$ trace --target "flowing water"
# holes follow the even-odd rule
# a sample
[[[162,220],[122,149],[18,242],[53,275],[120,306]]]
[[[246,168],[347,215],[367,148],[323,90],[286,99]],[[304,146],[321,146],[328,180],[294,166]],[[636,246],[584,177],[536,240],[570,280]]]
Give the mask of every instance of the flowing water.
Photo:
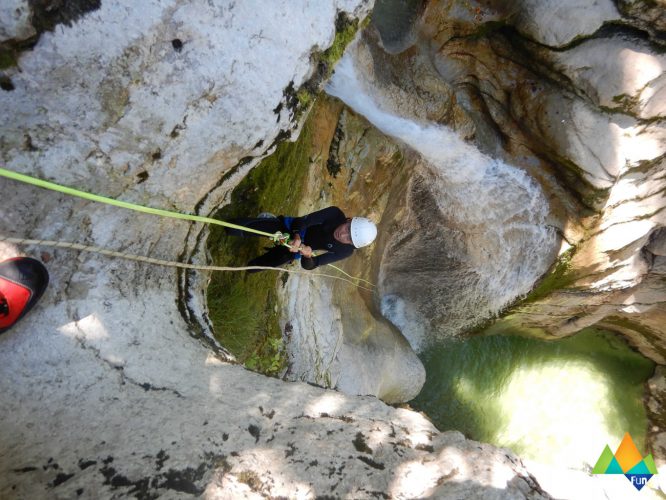
[[[429,330],[433,336],[445,338],[461,332],[496,314],[517,297],[527,293],[552,262],[557,239],[553,230],[546,225],[548,206],[539,186],[522,170],[484,154],[446,127],[402,117],[391,110],[392,103],[381,97],[382,91],[373,79],[372,62],[364,58],[363,46],[359,43],[349,49],[337,66],[326,91],[339,98],[382,131],[405,144],[422,158],[413,169],[406,206],[407,218],[399,233],[394,235],[384,251],[379,280],[383,314],[399,327],[415,349],[420,350],[424,347],[423,331]]]
[[[576,336],[553,342],[508,335],[477,337],[463,341],[450,341],[430,350],[423,358],[427,373],[427,381],[420,395],[410,404],[427,413],[440,430],[455,429],[474,439],[510,448],[522,457],[542,463],[577,469],[593,467],[606,443],[614,450],[626,432],[630,433],[641,451],[645,452],[644,443],[647,420],[642,400],[643,384],[653,371],[654,364],[629,348],[623,340],[611,333],[587,329]]]
[[[511,448],[527,458],[568,468],[591,467],[605,445],[619,442],[625,432],[630,432],[641,448],[644,444],[646,417],[641,401],[644,381],[651,375],[654,366],[612,334],[592,330],[561,341],[549,342],[517,336],[481,336],[466,340],[456,340],[456,335],[492,316],[516,298],[528,292],[551,263],[557,239],[545,222],[549,207],[538,185],[523,171],[484,154],[444,126],[420,122],[398,114],[382,86],[373,80],[372,63],[358,46],[348,49],[326,89],[381,130],[419,154],[421,159],[414,167],[406,201],[404,229],[392,237],[382,257],[379,282],[382,311],[421,354],[427,373],[426,387],[412,405],[426,412],[441,430],[457,429],[472,438]]]

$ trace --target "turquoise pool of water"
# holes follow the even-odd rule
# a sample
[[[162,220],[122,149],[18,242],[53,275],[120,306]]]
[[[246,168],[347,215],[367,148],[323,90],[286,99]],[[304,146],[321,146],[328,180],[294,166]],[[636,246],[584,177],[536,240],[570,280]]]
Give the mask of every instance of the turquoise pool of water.
[[[644,452],[647,421],[643,403],[644,383],[653,373],[654,364],[633,350],[618,335],[598,330],[589,329],[574,336],[555,341],[547,341],[515,335],[478,336],[465,340],[453,340],[432,348],[422,356],[428,378],[419,396],[409,404],[426,413],[440,430],[456,429],[473,439],[509,448],[524,458],[569,468],[586,469],[593,466],[607,443],[614,450],[626,431],[630,433],[640,450]]]

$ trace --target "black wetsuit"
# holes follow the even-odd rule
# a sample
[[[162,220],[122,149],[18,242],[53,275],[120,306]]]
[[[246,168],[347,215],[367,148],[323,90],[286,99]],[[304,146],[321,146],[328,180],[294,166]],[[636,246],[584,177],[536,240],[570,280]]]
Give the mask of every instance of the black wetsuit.
[[[294,217],[280,216],[276,218],[247,218],[235,219],[228,221],[236,224],[274,234],[278,231],[287,232],[294,236],[300,233],[303,244],[311,247],[313,251],[320,250],[326,250],[324,254],[307,258],[302,256],[298,253],[292,253],[286,246],[276,246],[257,258],[251,260],[247,265],[277,267],[300,257],[302,267],[308,270],[346,258],[352,254],[355,247],[351,244],[342,243],[336,240],[333,235],[336,228],[347,221],[345,214],[337,207],[332,206],[301,217]],[[234,229],[224,228],[228,234],[240,236],[260,236],[252,233]]]

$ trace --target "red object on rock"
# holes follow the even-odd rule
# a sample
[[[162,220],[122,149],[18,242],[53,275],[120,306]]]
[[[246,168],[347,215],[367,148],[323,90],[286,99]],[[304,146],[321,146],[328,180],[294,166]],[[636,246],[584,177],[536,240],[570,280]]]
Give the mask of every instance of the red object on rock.
[[[30,311],[42,296],[49,282],[48,272],[43,264],[38,260],[27,257],[19,257],[0,262],[0,333],[4,332],[10,328]]]

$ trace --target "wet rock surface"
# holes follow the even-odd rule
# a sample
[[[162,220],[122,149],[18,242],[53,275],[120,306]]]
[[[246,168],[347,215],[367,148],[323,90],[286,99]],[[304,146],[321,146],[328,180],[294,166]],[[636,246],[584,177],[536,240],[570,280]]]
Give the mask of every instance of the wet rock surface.
[[[225,351],[212,340],[205,314],[205,274],[182,273],[85,253],[0,243],[0,257],[47,253],[51,284],[40,305],[18,326],[0,338],[2,448],[8,451],[0,461],[0,496],[151,495],[203,494],[221,498],[245,496],[486,496],[536,498],[546,496],[515,456],[452,433],[441,434],[419,415],[387,406],[373,398],[356,398],[302,384],[265,379],[229,363]],[[642,353],[663,365],[666,355],[663,241],[664,199],[663,56],[659,50],[663,29],[658,8],[641,9],[633,2],[600,2],[597,11],[574,1],[553,13],[547,3],[528,1],[501,7],[454,2],[429,3],[411,40],[400,54],[386,55],[371,31],[366,46],[384,99],[391,100],[403,115],[448,125],[488,155],[520,168],[537,180],[550,206],[547,221],[572,248],[558,286],[513,309],[504,321],[553,337],[573,334],[586,325],[598,325],[623,333]],[[0,103],[7,119],[0,127],[0,157],[7,168],[130,202],[207,215],[276,141],[295,133],[295,91],[312,76],[312,50],[332,43],[338,11],[363,18],[371,7],[365,2],[339,1],[302,7],[274,4],[260,16],[243,3],[191,4],[173,1],[144,3],[106,2],[42,33],[32,51],[17,52],[16,63],[2,67]],[[131,214],[2,180],[2,234],[83,242],[151,256],[202,263],[205,230],[196,225]],[[423,221],[429,210],[423,186],[436,180],[400,147],[377,140],[371,149],[345,126],[329,173],[341,197],[319,197],[303,210],[341,201],[378,219],[384,234],[395,234],[409,221]],[[340,316],[326,361],[338,360],[337,371],[310,373],[316,383],[348,390],[364,373],[345,370],[344,363],[361,363],[354,356],[364,349],[370,354],[369,370],[386,372],[360,386],[393,401],[418,391],[422,368],[391,327],[378,327],[380,341],[339,337],[341,331],[364,332],[380,305],[367,296],[333,288],[327,291],[338,308],[368,304],[358,322]],[[664,463],[660,417],[662,370],[650,382],[651,447],[659,465]],[[32,36],[26,2],[10,2],[11,15],[2,15],[2,41]],[[370,254],[347,268],[354,275],[379,276],[383,256]],[[386,358],[410,366],[408,387],[396,385]],[[426,304],[438,293],[440,303],[455,287],[428,288],[428,296],[419,295],[416,285],[408,299]],[[489,246],[470,247],[475,262],[493,261]],[[353,196],[365,184],[371,208]],[[463,234],[462,226],[442,230],[436,237]],[[413,185],[405,173],[414,167],[420,176]],[[367,158],[369,163],[357,169],[349,158]],[[305,352],[315,357],[323,353],[309,343]],[[423,267],[417,280],[439,271]],[[338,322],[334,308],[327,326]]]
[[[593,8],[575,2],[547,15],[541,2],[514,2],[512,8],[453,3],[430,4],[422,16],[418,44],[397,56],[383,53],[370,33],[365,39],[374,64],[374,76],[380,95],[404,116],[447,124],[486,153],[527,171],[538,181],[549,203],[549,224],[556,228],[568,247],[576,248],[567,271],[570,286],[561,295],[526,305],[521,320],[559,336],[576,332],[582,323],[592,324],[612,314],[634,314],[634,320],[656,324],[664,305],[659,283],[660,262],[649,249],[664,225],[664,154],[666,142],[662,103],[665,64],[658,35],[640,30],[631,18],[623,17],[610,1]],[[632,337],[634,344],[652,345],[649,357],[663,364],[661,328],[645,341],[636,331]],[[548,300],[555,300],[546,314],[538,315],[539,304],[548,309]],[[522,18],[529,17],[529,29]],[[577,303],[576,310],[565,310]]]
[[[657,457],[662,457],[666,456],[666,422],[664,417],[666,414],[666,371],[662,365],[655,370],[655,375],[647,382],[647,396],[646,407],[650,421],[650,426],[647,433],[650,441],[650,451]]]
[[[425,370],[410,345],[390,323],[381,317],[375,280],[383,239],[377,243],[356,251],[353,257],[334,264],[353,278],[343,281],[293,275],[281,291],[283,307],[282,316],[287,345],[289,367],[285,376],[291,380],[302,380],[337,389],[348,394],[372,394],[389,403],[398,403],[411,400],[418,394],[425,380]],[[306,213],[333,205],[343,207],[348,217],[359,215],[370,217],[380,225],[380,233],[390,234],[386,229],[391,222],[385,213],[392,195],[398,187],[406,166],[398,145],[373,127],[362,117],[342,108],[340,104],[322,96],[314,117],[317,134],[316,148],[322,153],[311,163],[308,186],[299,213]],[[325,274],[341,275],[336,269],[326,266],[317,270]]]
[[[430,2],[419,21],[416,42],[398,54],[386,54],[377,35],[368,31],[363,42],[377,96],[395,112],[419,123],[437,122],[448,125],[483,152],[529,173],[540,184],[549,205],[548,223],[561,237],[560,257],[528,298],[505,312],[497,327],[522,328],[549,338],[574,334],[592,324],[623,334],[640,353],[663,365],[666,361],[666,299],[660,241],[664,226],[666,129],[663,122],[663,92],[666,64],[663,55],[663,11],[656,4],[639,2],[565,3],[554,8],[545,2],[521,1],[491,5],[472,2]],[[406,266],[396,266],[402,254],[397,249],[386,261],[384,281],[393,284],[414,269],[414,247],[433,255],[441,247],[451,250],[424,273],[429,277],[460,267],[454,258],[470,227],[458,227],[452,217],[443,223],[449,231],[418,241],[410,248],[410,238],[400,242]],[[434,179],[429,176],[417,184],[418,169],[411,169],[412,195],[401,200],[394,230],[426,230],[427,215],[435,204],[426,202]],[[432,289],[441,303],[452,304],[460,294],[454,285],[469,276],[452,274],[440,287],[401,286],[396,295],[444,326],[456,315],[450,310],[438,322],[433,308],[422,308],[432,301]],[[662,466],[666,457],[655,446],[655,457]],[[489,253],[497,258],[503,245],[496,245]],[[417,273],[420,284],[428,281]],[[393,309],[403,307],[395,299]]]
[[[50,286],[35,310],[0,338],[1,433],[0,494],[3,498],[157,496],[205,495],[216,499],[266,496],[466,496],[547,497],[514,455],[451,433],[441,434],[419,414],[390,407],[374,398],[356,398],[302,384],[261,377],[229,362],[223,348],[210,339],[205,314],[205,274],[183,272],[88,253],[1,242],[0,259],[25,254],[42,257],[51,275]],[[0,93],[4,120],[0,126],[0,154],[4,167],[99,194],[159,208],[208,214],[279,137],[286,137],[295,126],[291,92],[310,76],[311,50],[331,44],[339,10],[362,19],[371,7],[367,2],[267,5],[261,15],[242,3],[149,2],[139,5],[113,1],[41,35],[33,50],[20,53],[17,65],[2,70],[14,90]],[[173,260],[205,263],[200,247],[206,231],[196,225],[120,211],[1,179],[1,235],[79,242]]]

